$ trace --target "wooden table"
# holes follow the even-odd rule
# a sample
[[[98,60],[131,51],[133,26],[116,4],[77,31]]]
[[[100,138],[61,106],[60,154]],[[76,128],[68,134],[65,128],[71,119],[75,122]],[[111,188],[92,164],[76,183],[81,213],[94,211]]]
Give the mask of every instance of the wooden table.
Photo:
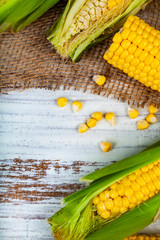
[[[60,90],[55,92],[43,90],[29,90],[22,92],[13,92],[1,95],[0,116],[1,121],[0,138],[0,145],[2,173],[1,184],[1,208],[0,239],[7,240],[47,240],[52,239],[50,228],[45,219],[60,209],[61,198],[85,186],[77,181],[80,177],[110,163],[139,152],[147,146],[160,139],[160,123],[153,125],[148,129],[143,131],[136,130],[136,120],[129,119],[127,112],[127,104],[111,99],[107,99],[103,97],[74,91],[64,91]],[[84,134],[80,135],[77,131],[77,126],[81,123],[85,122],[93,111],[101,111],[104,113],[111,111],[115,112],[117,119],[117,123],[115,127],[111,127],[104,119],[93,129]],[[108,153],[102,153],[97,144],[102,140],[106,140],[112,142],[113,146],[113,150]],[[71,104],[72,100],[81,100],[83,103],[83,108],[80,112],[75,114],[71,110]],[[156,224],[153,224],[141,232],[149,233],[160,233],[160,221]],[[56,99],[61,96],[66,96],[69,100],[68,105],[64,108],[59,108],[56,103]],[[147,113],[147,108],[145,109],[140,109],[140,115],[137,119],[144,119]]]

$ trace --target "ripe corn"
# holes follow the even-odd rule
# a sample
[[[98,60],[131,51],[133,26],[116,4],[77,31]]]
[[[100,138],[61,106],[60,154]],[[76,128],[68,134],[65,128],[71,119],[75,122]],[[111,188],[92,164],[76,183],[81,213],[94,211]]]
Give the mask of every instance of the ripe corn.
[[[133,156],[129,157],[91,173],[81,178],[81,181],[91,182],[86,187],[64,198],[62,202],[66,205],[51,217],[48,220],[55,239],[76,240],[88,240],[99,239],[103,240],[110,239],[121,240],[131,235],[135,234],[143,228],[150,224],[159,217],[160,199],[160,142],[157,142],[141,152]]]
[[[152,113],[149,113],[146,118],[147,122],[151,124],[154,124],[158,122],[158,119],[156,115]]]
[[[125,240],[160,240],[160,234],[148,234],[150,235],[144,234],[135,234],[137,235],[133,235],[124,239]]]
[[[109,122],[111,126],[115,126],[116,125],[116,121],[115,114],[112,112],[110,112],[105,115],[105,119]]]
[[[112,147],[110,143],[108,142],[101,141],[99,144],[100,148],[103,152],[107,152],[111,150]]]
[[[132,209],[156,194],[160,191],[160,160],[157,161],[146,166],[131,174],[110,186],[93,199],[93,203],[97,210],[97,214],[101,217],[105,219],[111,219],[118,216],[123,213]]]
[[[93,78],[93,82],[94,80],[96,84],[100,86],[101,86],[102,84],[103,86],[106,81],[106,77],[101,75],[94,75]]]
[[[104,58],[106,60],[115,67],[119,68],[119,69],[128,74],[128,76],[133,77],[148,87],[150,87],[154,90],[158,90],[160,93],[160,31],[156,30],[152,27],[147,24],[136,16],[130,16],[124,25],[123,29],[121,33],[116,33],[113,38],[113,42],[108,51],[105,53]]]
[[[67,100],[68,102],[67,98],[63,97],[59,98],[58,97],[57,102],[58,106],[63,107],[67,105]]]
[[[139,120],[137,123],[137,129],[139,130],[143,130],[148,128],[149,127],[149,123],[145,120]]]
[[[76,112],[80,111],[82,107],[82,103],[79,101],[75,101],[73,102],[72,103],[72,111],[75,112]]]
[[[101,112],[95,112],[90,116],[93,118],[97,120],[98,121],[102,120],[102,119],[103,116]]]
[[[88,127],[87,124],[83,123],[78,126],[78,131],[79,133],[83,133],[87,131],[88,131]]]
[[[154,105],[156,104],[150,104],[148,108],[149,112],[154,114],[158,112],[159,110],[159,108]]]
[[[92,118],[90,118],[87,120],[87,124],[89,128],[92,128],[96,126],[97,124],[97,123],[96,119]]]
[[[50,30],[48,39],[55,47],[62,57],[71,57],[73,61],[79,60],[81,54],[90,44],[95,43],[109,37],[110,33],[114,32],[121,27],[125,20],[126,16],[131,14],[135,14],[141,9],[143,5],[148,3],[149,0],[100,0],[70,0],[67,5],[62,15]],[[122,17],[124,18],[122,21]]]
[[[139,114],[138,110],[137,110],[133,108],[128,107],[130,108],[128,108],[128,113],[130,118],[133,119],[137,118]]]

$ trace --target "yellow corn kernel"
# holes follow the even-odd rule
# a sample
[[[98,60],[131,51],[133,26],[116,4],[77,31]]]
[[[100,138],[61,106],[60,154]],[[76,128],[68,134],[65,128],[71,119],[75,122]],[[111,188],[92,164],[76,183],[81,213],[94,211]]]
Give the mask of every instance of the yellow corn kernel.
[[[145,120],[139,120],[137,123],[137,127],[139,130],[143,130],[148,128],[149,127],[149,123]]]
[[[100,201],[100,198],[97,196],[93,198],[93,204],[97,205]]]
[[[110,197],[114,199],[114,198],[118,197],[118,194],[116,190],[113,189],[109,191],[111,192],[109,193]]]
[[[93,76],[93,81],[95,81],[97,85],[101,86],[102,85],[106,82],[106,77],[102,75],[97,75]]]
[[[158,112],[159,110],[157,106],[156,108],[156,105],[152,103],[152,104],[149,105],[148,109],[150,113],[154,113],[153,114]]]
[[[101,211],[103,211],[107,208],[105,208],[105,204],[103,202],[99,202],[97,205],[97,209]]]
[[[133,108],[128,107],[130,108],[128,108],[128,113],[130,118],[133,119],[137,118],[139,114],[138,110],[137,110]]]
[[[72,110],[73,112],[77,112],[80,111],[81,107],[82,109],[82,103],[79,101],[76,101],[72,102]]]
[[[109,0],[108,3],[108,7],[110,10],[116,6],[117,5],[116,1],[112,0]]]
[[[121,34],[122,33],[116,33],[113,38],[113,42],[117,43],[121,43],[122,39],[123,41]]]
[[[93,118],[97,120],[98,121],[100,121],[101,120],[103,116],[101,112],[95,112],[90,116]]]
[[[154,124],[158,122],[158,119],[156,115],[152,113],[149,113],[146,118],[147,122],[151,124]]]
[[[109,210],[112,210],[114,206],[114,202],[111,198],[107,198],[105,202],[105,208]]]
[[[112,147],[110,143],[108,142],[101,141],[99,144],[100,148],[103,152],[107,152],[111,150]]]
[[[127,28],[123,30],[121,34],[121,35],[123,39],[127,39],[130,33],[130,29]]]
[[[88,131],[88,127],[87,124],[83,123],[78,126],[78,131],[79,133],[83,133],[87,131]]]
[[[97,124],[97,123],[96,119],[92,118],[90,118],[87,120],[87,124],[89,128],[92,128],[96,126]]]
[[[108,219],[111,215],[110,211],[106,211],[108,210],[104,211],[101,213],[101,217],[105,219]]]
[[[121,45],[124,49],[128,49],[131,44],[132,43],[128,40],[123,40],[121,44]],[[112,45],[111,44],[111,46],[112,46]]]
[[[115,114],[112,112],[110,112],[105,115],[105,119],[111,124],[109,125],[115,126],[116,122],[115,118]]]
[[[66,106],[67,102],[67,98],[63,97],[59,98],[58,97],[57,102],[58,106],[62,107]]]

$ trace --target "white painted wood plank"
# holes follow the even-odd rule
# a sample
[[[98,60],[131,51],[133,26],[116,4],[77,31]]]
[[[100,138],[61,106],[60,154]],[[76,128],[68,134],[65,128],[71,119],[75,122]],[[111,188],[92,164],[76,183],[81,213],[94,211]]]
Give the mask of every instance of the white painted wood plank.
[[[48,224],[45,222],[45,218],[49,217],[60,208],[60,201],[62,197],[82,187],[78,181],[79,177],[104,166],[111,162],[136,153],[142,150],[147,146],[160,139],[160,123],[150,126],[150,128],[144,131],[136,131],[136,120],[129,119],[127,113],[127,104],[119,102],[110,98],[108,99],[100,96],[72,91],[55,91],[35,90],[31,89],[20,93],[14,92],[0,96],[0,157],[3,169],[2,186],[3,203],[1,206],[0,237],[7,240],[14,239],[18,240],[22,239],[33,240],[31,239],[45,240],[52,239]],[[90,114],[95,111],[101,111],[104,113],[111,111],[115,112],[117,117],[117,125],[113,128],[107,124],[105,120],[101,121],[95,128],[82,135],[78,134],[77,130],[77,126],[88,118]],[[98,142],[104,139],[110,141],[114,144],[113,150],[106,154],[102,153],[98,146]],[[72,113],[71,108],[71,100],[79,100],[83,101],[83,110],[76,114]],[[59,108],[56,103],[56,99],[61,96],[65,96],[70,100],[68,105],[63,109]],[[149,227],[142,231],[148,233],[160,232],[160,222]],[[140,110],[140,115],[137,119],[143,119],[147,113],[147,108]],[[14,158],[19,158],[22,160],[14,160]],[[30,162],[28,159],[34,159]]]

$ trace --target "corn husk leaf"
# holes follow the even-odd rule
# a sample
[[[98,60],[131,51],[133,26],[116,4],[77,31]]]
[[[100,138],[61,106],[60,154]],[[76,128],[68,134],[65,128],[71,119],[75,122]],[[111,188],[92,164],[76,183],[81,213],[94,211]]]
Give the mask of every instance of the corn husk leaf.
[[[26,17],[23,19],[15,23],[12,27],[13,31],[16,32],[21,31],[22,29],[30,24],[42,15],[49,9],[59,1],[60,0],[46,0],[46,1],[42,3],[39,7]]]
[[[128,16],[132,14],[133,15],[137,13],[149,0],[131,0],[126,3],[119,6],[111,12],[109,18],[107,15],[99,21],[94,22],[92,26],[87,29],[81,31],[74,36],[70,36],[69,32],[69,28],[71,25],[75,16],[86,2],[85,0],[69,0],[64,12],[56,24],[52,27],[50,31],[50,35],[48,39],[56,48],[58,53],[63,57],[72,57],[73,62],[78,61],[83,51],[108,37],[120,28],[123,24]]]
[[[0,8],[0,33],[1,33],[5,31],[10,27],[14,27],[13,28],[14,31],[18,31],[22,29],[24,27],[28,25],[35,20],[45,12],[51,7],[59,1],[57,0],[33,0],[35,1],[27,0],[7,0]]]
[[[113,221],[108,221],[101,218],[97,215],[94,214],[94,210],[92,208],[92,199],[112,184],[120,180],[138,169],[155,161],[154,156],[154,147],[152,150],[152,157],[146,161],[129,168],[119,171],[98,179],[92,182],[91,185],[69,196],[64,199],[64,203],[67,203],[66,206],[56,213],[50,218],[48,220],[54,235],[57,239],[74,240],[80,240],[85,239],[88,235],[110,223]],[[160,156],[160,148],[159,150],[159,158]],[[160,206],[160,201],[159,204]]]
[[[85,176],[80,179],[80,181],[94,181],[100,178],[114,173],[121,170],[129,168],[141,163],[146,162],[153,157],[153,161],[155,161],[159,159],[160,147],[160,141],[155,144],[146,149],[146,150],[139,153],[130,157],[128,157],[122,160],[115,163],[116,164],[109,165],[92,173]]]

